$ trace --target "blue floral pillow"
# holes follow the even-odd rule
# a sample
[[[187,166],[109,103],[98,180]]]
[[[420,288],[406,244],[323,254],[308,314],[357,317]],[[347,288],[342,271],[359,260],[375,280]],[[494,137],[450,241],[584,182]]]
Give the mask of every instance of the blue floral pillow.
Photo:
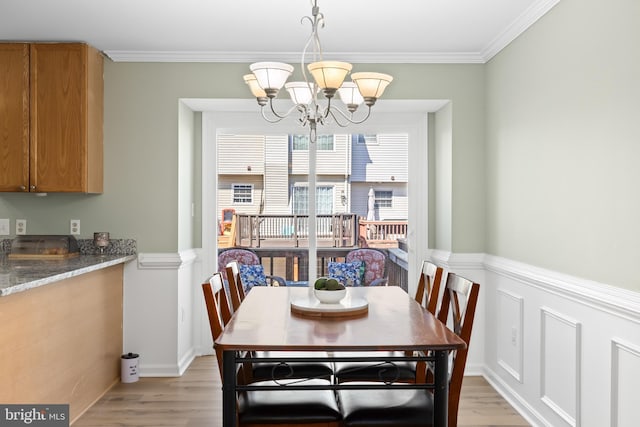
[[[329,262],[328,267],[328,275],[330,278],[334,278],[346,286],[362,286],[363,270],[364,265],[362,261],[357,260],[355,261],[342,263],[338,262]]]
[[[267,284],[266,277],[263,266],[259,264],[257,265],[249,265],[239,264],[239,271],[241,279],[245,292],[246,292],[255,286],[264,286]]]

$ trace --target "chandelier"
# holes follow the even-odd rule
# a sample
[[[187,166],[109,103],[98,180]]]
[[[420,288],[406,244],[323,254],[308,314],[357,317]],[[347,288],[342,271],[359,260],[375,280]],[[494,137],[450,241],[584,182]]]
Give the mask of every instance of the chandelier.
[[[287,82],[294,69],[290,64],[275,62],[259,62],[249,65],[252,73],[244,75],[244,80],[260,106],[262,117],[270,123],[276,123],[293,114],[298,114],[298,120],[302,126],[309,126],[310,140],[315,143],[317,124],[325,125],[333,121],[341,127],[362,123],[369,118],[372,107],[394,77],[387,74],[372,72],[359,72],[351,74],[351,81],[344,82],[352,67],[351,63],[335,61],[323,61],[322,50],[317,29],[324,27],[324,16],[319,10],[316,0],[312,0],[312,16],[304,16],[300,22],[308,21],[311,25],[311,33],[303,49],[300,66],[305,81]],[[288,111],[281,113],[274,108],[273,102],[284,85],[294,105]],[[348,112],[342,110],[332,102],[337,91]],[[353,115],[363,102],[367,107],[366,114],[358,119]],[[317,97],[321,91],[326,100],[326,105],[321,105]],[[311,56],[312,62],[305,67],[307,56]],[[312,75],[313,81],[309,78],[306,70]]]

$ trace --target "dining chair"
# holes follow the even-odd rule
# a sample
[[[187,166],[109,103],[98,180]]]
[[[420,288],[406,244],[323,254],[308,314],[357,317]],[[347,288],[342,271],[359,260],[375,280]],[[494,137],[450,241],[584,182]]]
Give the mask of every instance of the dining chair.
[[[443,271],[442,267],[437,266],[429,261],[423,260],[420,271],[420,275],[416,292],[415,299],[419,304],[424,305],[429,312],[435,315],[437,308]]]
[[[247,382],[276,379],[311,378],[332,379],[334,368],[333,363],[329,362],[290,362],[285,364],[276,362],[255,362],[249,367],[245,367],[243,374]],[[231,261],[227,266],[227,273],[230,298],[234,312],[239,308],[245,297],[243,289],[242,279],[238,271],[238,265],[236,261]],[[258,358],[301,357],[327,357],[326,353],[318,352],[305,352],[255,351],[252,355]],[[223,315],[223,324],[226,324],[230,316],[225,319]]]
[[[430,390],[390,389],[351,389],[347,390],[338,390],[338,396],[341,406],[344,427],[368,426],[407,427],[431,427],[433,416],[433,395]],[[466,349],[455,351],[452,358],[449,380],[448,413],[448,427],[456,427],[460,394],[479,292],[480,285],[450,272],[447,277],[441,308],[438,313],[438,319],[444,323],[450,319],[452,323],[451,329],[467,343]]]
[[[424,362],[401,362],[387,363],[381,362],[374,364],[363,362],[335,362],[335,373],[336,381],[340,383],[356,381],[388,381],[412,383],[425,381],[426,367]],[[420,305],[424,304],[429,312],[435,315],[439,297],[441,280],[443,269],[428,261],[423,261],[421,268],[415,299]],[[376,355],[385,354],[391,357],[398,357],[403,356],[404,352],[376,352]]]
[[[252,385],[280,386],[281,390],[271,391],[247,391],[239,392],[237,398],[237,407],[238,425],[242,427],[267,426],[282,427],[303,425],[309,427],[340,427],[341,416],[334,392],[330,390],[286,390],[285,383],[289,380],[282,380],[276,381],[252,381]],[[214,343],[223,332],[225,325],[222,320],[224,307],[227,302],[221,273],[215,273],[202,287],[221,380],[223,376],[223,353]],[[307,381],[307,385],[328,385],[331,381],[319,379],[312,379]],[[238,369],[238,380],[240,384],[245,382],[242,373],[244,366]]]

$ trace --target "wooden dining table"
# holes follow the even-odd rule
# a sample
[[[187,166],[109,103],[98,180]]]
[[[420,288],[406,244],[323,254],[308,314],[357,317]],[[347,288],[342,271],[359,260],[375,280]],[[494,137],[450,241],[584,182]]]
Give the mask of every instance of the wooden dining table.
[[[296,357],[286,361],[301,361],[299,352],[313,352],[313,357],[303,359],[309,361],[317,360],[318,352],[326,352],[328,360],[339,361],[369,361],[375,363],[384,359],[371,359],[372,351],[401,351],[399,360],[428,360],[434,367],[433,383],[427,384],[402,384],[390,383],[355,385],[349,383],[318,385],[305,387],[304,383],[285,386],[289,388],[326,389],[391,387],[422,388],[432,389],[434,394],[434,414],[433,427],[447,427],[449,351],[465,348],[466,343],[400,288],[393,286],[348,288],[347,298],[342,302],[348,307],[349,299],[359,304],[366,300],[366,310],[325,315],[322,311],[306,313],[291,309],[306,300],[313,301],[312,289],[304,288],[272,287],[253,287],[214,344],[223,354],[223,427],[236,427],[237,411],[237,391],[255,389],[249,384],[237,384],[237,365],[251,361],[250,351],[279,351],[296,352]],[[275,392],[284,386],[276,386],[269,389]]]

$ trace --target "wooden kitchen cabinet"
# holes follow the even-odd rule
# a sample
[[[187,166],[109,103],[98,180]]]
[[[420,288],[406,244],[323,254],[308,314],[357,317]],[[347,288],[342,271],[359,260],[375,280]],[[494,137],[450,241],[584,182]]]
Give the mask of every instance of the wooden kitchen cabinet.
[[[0,191],[27,192],[66,192],[101,193],[103,188],[103,58],[99,51],[83,43],[0,43],[0,135]]]
[[[12,44],[0,44],[0,191],[28,191],[29,175],[29,44],[14,43]],[[20,190],[22,186],[26,190]]]

